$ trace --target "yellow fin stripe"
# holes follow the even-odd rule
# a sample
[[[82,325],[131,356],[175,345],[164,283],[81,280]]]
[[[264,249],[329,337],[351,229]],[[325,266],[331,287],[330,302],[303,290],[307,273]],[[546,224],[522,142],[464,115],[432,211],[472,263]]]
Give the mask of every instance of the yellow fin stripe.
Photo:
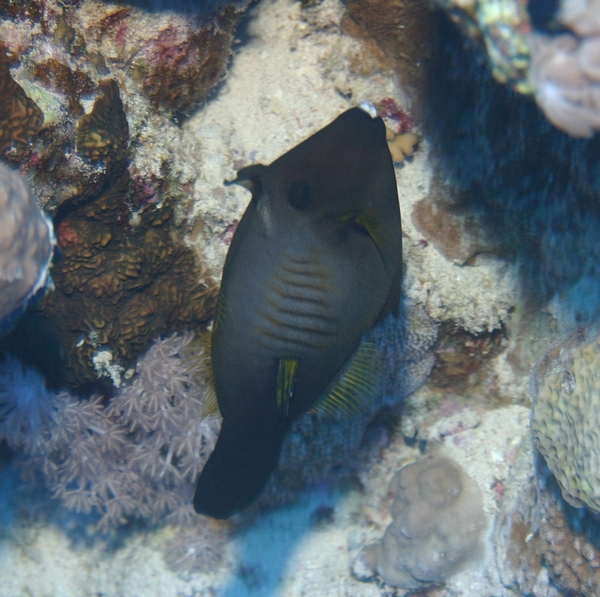
[[[368,403],[383,389],[383,373],[378,348],[373,342],[362,342],[339,375],[323,396],[313,407],[309,412],[316,414],[328,416],[336,416],[341,413],[347,416],[353,416],[366,411]]]
[[[199,380],[204,389],[204,402],[203,415],[219,414],[219,411],[214,382],[211,356],[212,334],[206,333],[193,341],[190,345],[188,359],[195,363],[190,369],[191,374]]]
[[[224,316],[225,308],[225,296],[222,285],[217,298],[217,305],[216,303],[215,313],[213,321],[213,330],[216,330],[221,324]]]
[[[277,385],[277,392],[276,397],[277,401],[277,405],[283,415],[287,416],[289,412],[289,404],[293,394],[296,379],[296,375],[298,363],[298,359],[280,359],[278,364]]]
[[[355,219],[356,223],[363,227],[371,237],[377,246],[381,249],[382,238],[381,237],[381,232],[377,223],[377,219],[367,212],[361,211]]]

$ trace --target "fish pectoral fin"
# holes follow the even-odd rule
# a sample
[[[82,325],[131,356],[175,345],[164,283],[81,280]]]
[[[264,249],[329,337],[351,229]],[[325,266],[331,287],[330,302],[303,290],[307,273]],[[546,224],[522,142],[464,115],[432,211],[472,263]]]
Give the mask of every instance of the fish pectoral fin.
[[[381,230],[376,218],[370,213],[366,211],[360,211],[354,219],[355,223],[365,231],[372,239],[380,250],[381,250],[383,242]]]
[[[203,414],[206,416],[215,414],[219,414],[219,410],[214,382],[211,355],[212,333],[206,333],[192,343],[192,353],[191,357],[195,362],[195,367],[192,367],[192,374],[197,378],[204,390],[204,403]]]
[[[340,373],[323,395],[315,404],[309,412],[330,417],[337,417],[340,413],[346,416],[353,416],[366,411],[369,403],[383,388],[383,372],[379,350],[376,344],[372,342],[363,341],[346,364]]]
[[[287,416],[289,412],[289,405],[294,391],[296,380],[296,375],[298,364],[298,359],[279,359],[278,365],[277,382],[277,391],[276,393],[277,405],[282,415]]]

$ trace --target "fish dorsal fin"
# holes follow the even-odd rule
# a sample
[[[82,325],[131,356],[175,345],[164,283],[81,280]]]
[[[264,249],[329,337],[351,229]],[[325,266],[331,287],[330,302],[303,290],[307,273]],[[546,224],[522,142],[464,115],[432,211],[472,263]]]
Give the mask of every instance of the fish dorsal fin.
[[[206,416],[219,413],[219,409],[216,394],[211,357],[212,333],[205,333],[191,344],[190,356],[195,361],[191,373],[198,380],[205,390],[203,414]]]
[[[346,416],[353,416],[365,412],[369,403],[383,389],[383,372],[380,355],[377,345],[373,342],[363,341],[344,367],[338,376],[309,412],[320,415],[330,416],[337,416],[341,413]]]
[[[296,375],[298,364],[298,359],[279,359],[278,365],[277,382],[277,394],[276,392],[277,405],[282,415],[287,416],[289,412],[289,407],[290,401],[293,395],[296,379]]]

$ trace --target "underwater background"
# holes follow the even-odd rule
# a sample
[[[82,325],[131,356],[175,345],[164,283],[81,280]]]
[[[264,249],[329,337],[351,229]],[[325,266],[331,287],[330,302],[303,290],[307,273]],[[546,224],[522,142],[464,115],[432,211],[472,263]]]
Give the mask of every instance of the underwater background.
[[[591,597],[600,595],[600,397],[598,324],[600,313],[600,11],[593,0],[435,0],[200,0],[112,1],[0,0],[0,596],[268,596]],[[381,320],[366,337],[378,347],[384,376],[360,412],[330,416],[309,413],[296,420],[285,438],[278,467],[256,504],[223,522],[193,512],[194,485],[216,443],[221,424],[207,374],[207,338],[213,324],[225,256],[250,198],[247,189],[223,184],[251,163],[269,164],[351,107],[370,101],[383,119],[397,181],[401,215],[403,275],[399,317]]]

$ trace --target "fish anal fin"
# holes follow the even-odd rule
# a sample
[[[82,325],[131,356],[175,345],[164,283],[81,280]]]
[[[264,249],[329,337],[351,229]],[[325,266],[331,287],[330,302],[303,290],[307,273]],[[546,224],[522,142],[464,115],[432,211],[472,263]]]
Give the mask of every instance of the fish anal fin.
[[[285,359],[279,359],[278,365],[277,382],[277,394],[276,392],[277,405],[282,415],[287,416],[289,412],[289,405],[293,394],[296,381],[296,375],[298,364],[298,359]]]
[[[315,404],[309,412],[320,415],[335,417],[341,414],[348,417],[363,413],[368,409],[368,405],[383,388],[383,372],[379,350],[374,342],[363,341],[346,364],[340,373],[324,394]]]

